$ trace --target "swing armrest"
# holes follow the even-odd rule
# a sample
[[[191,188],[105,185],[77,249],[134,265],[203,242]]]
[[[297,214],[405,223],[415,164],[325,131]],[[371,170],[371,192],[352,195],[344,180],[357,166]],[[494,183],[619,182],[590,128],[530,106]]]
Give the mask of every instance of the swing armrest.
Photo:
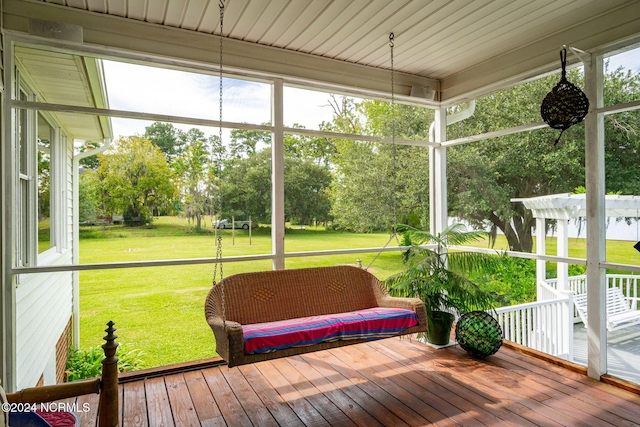
[[[216,343],[216,352],[232,366],[231,362],[244,359],[244,338],[241,324],[227,319],[225,323],[220,317],[211,316],[206,319],[214,334]]]
[[[426,324],[426,308],[424,302],[418,298],[409,298],[393,297],[386,295],[378,298],[378,303],[380,307],[391,308],[400,308],[410,310],[416,313],[421,324]]]

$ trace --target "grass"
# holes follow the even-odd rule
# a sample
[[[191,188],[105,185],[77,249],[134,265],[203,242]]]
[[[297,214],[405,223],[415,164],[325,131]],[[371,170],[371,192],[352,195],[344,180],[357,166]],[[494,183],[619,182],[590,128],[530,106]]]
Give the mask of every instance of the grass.
[[[204,318],[204,301],[212,283],[213,265],[200,265],[85,271],[80,272],[81,349],[100,345],[106,322],[113,319],[118,329],[119,341],[132,348],[144,351],[146,366],[157,366],[215,356],[213,335]],[[215,257],[215,237],[211,230],[198,233],[193,230],[184,219],[162,217],[149,227],[112,226],[108,227],[85,227],[81,228],[80,263]],[[334,232],[311,228],[307,230],[286,230],[286,250],[290,252],[345,248],[382,246],[389,239],[386,233],[358,234]],[[225,256],[271,253],[271,237],[267,228],[254,232],[250,246],[248,231],[237,230],[233,246],[230,230],[223,230],[223,252]],[[355,264],[359,257],[366,266],[376,254],[324,256],[286,259],[286,268],[343,264]],[[383,279],[402,268],[400,258],[395,254],[384,253],[378,258],[370,271]],[[271,269],[271,261],[224,264],[224,276],[236,273]]]
[[[213,264],[86,271],[80,272],[81,348],[85,349],[102,344],[101,339],[107,321],[114,320],[118,329],[119,340],[129,348],[143,351],[146,366],[157,366],[215,356],[213,335],[204,318],[204,302],[212,282]],[[149,226],[135,227],[118,226],[102,227],[81,227],[80,262],[83,263],[214,257],[216,252],[215,237],[211,228],[197,231],[183,218],[162,217]],[[386,233],[357,234],[329,231],[319,228],[310,227],[305,230],[289,228],[286,232],[285,249],[289,252],[335,249],[379,247],[384,245],[390,236]],[[223,256],[262,254],[271,253],[270,228],[254,230],[250,245],[248,230],[237,230],[233,245],[230,230],[223,230]],[[358,258],[367,267],[375,253],[316,257],[286,258],[286,268],[297,268],[326,265],[355,264]],[[632,242],[609,241],[607,246],[609,261],[640,265],[640,255],[632,247]],[[403,268],[398,253],[382,253],[369,270],[381,280]],[[224,276],[236,273],[271,269],[271,260],[224,264]],[[586,251],[584,239],[571,239],[569,256],[584,258]],[[547,253],[555,254],[555,238],[547,238]],[[498,236],[495,249],[504,249],[507,245],[503,236]],[[475,243],[481,247],[487,247],[487,241]]]

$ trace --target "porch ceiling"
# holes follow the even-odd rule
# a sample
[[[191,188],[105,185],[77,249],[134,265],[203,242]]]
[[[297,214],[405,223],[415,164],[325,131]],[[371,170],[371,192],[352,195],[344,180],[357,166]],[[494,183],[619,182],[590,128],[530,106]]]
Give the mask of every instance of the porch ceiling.
[[[380,0],[228,0],[223,33],[229,38],[229,65],[329,84],[337,83],[387,92],[389,61],[388,33],[395,32],[395,66],[400,75],[398,92],[408,97],[412,86],[429,86],[438,92],[439,100],[452,104],[558,68],[558,50],[565,44],[585,50],[608,49],[639,41],[640,3],[636,0]],[[209,0],[41,0],[6,0],[6,27],[21,26],[10,16],[21,6],[25,17],[29,8],[46,8],[49,12],[41,12],[37,18],[56,20],[85,27],[85,40],[100,40],[93,25],[101,26],[100,31],[122,35],[135,22],[175,31],[171,40],[193,37],[188,34],[219,34],[218,2]],[[90,11],[92,17],[77,18],[72,11]],[[97,16],[119,17],[97,25]],[[120,43],[117,37],[105,38],[106,45]],[[149,38],[149,32],[138,32],[133,38]],[[130,39],[126,44],[132,46],[137,43]],[[60,6],[69,12],[57,12]]]

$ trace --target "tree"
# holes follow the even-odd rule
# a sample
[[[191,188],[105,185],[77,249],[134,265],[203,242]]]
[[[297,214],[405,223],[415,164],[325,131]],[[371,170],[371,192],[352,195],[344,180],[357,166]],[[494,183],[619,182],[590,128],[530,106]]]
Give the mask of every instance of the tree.
[[[477,226],[490,226],[494,233],[499,229],[506,235],[510,249],[531,252],[533,244],[531,232],[535,222],[530,212],[520,203],[512,203],[510,198],[524,198],[557,193],[569,192],[585,183],[584,157],[584,124],[569,128],[558,145],[553,144],[558,131],[545,129],[505,136],[486,141],[455,146],[448,151],[449,208],[451,212]],[[539,105],[546,94],[557,82],[558,76],[551,76],[479,99],[475,113],[471,118],[450,127],[448,131],[449,139],[467,135],[481,133],[540,120]],[[640,124],[638,111],[607,116],[605,120],[605,136],[606,188],[608,192],[620,192],[636,194],[640,191],[640,179],[635,172],[640,156],[640,139],[636,130]],[[608,104],[632,101],[640,96],[640,74],[618,70],[606,74],[605,89]],[[580,70],[571,70],[568,78],[579,86],[582,78]]]
[[[267,145],[270,145],[271,141],[271,132],[253,130],[233,129],[230,134],[231,138],[231,142],[229,148],[229,155],[234,158],[247,157],[256,154],[260,147],[259,148],[260,143]]]
[[[286,219],[291,222],[304,225],[311,225],[313,221],[326,222],[330,219],[330,202],[328,194],[328,190],[331,180],[331,175],[326,167],[316,164],[311,161],[289,155],[284,158],[285,210]]]
[[[290,135],[288,134],[284,136],[284,151],[289,155],[301,159],[310,161],[314,163],[325,167],[329,167],[332,159],[337,153],[337,148],[333,140],[329,138],[319,137],[313,137],[301,135]],[[304,127],[294,123],[293,127],[303,129]]]
[[[225,217],[234,216],[246,219],[250,216],[253,221],[270,222],[271,218],[271,152],[270,148],[265,148],[245,158],[232,158],[225,163],[222,188],[223,194],[223,213]],[[310,224],[313,220],[322,221],[328,221],[330,207],[327,192],[329,183],[331,179],[328,168],[286,153],[284,161],[285,199],[285,214],[288,221],[296,222],[302,224]]]
[[[334,142],[337,154],[332,156],[333,181],[330,194],[335,227],[358,232],[366,232],[391,229],[395,222],[407,223],[425,228],[428,224],[429,186],[428,149],[421,147],[341,140]],[[356,104],[352,100],[332,98],[331,103],[336,115],[332,123],[325,125],[327,129],[347,133],[371,134],[388,137],[392,135],[391,107],[389,103],[377,101],[366,101]],[[396,104],[396,137],[406,137],[409,133],[413,138],[427,139],[429,125],[433,120],[433,112],[425,109]]]
[[[123,212],[126,217],[138,217],[142,221],[149,221],[154,208],[169,204],[176,194],[176,188],[172,180],[172,172],[167,163],[166,157],[159,147],[153,145],[150,140],[137,136],[119,138],[114,147],[98,155],[99,165],[97,172],[101,185],[99,199],[103,205],[107,214],[111,214]]]
[[[79,222],[95,222],[100,214],[100,209],[98,197],[100,184],[96,171],[88,169],[79,174],[79,204],[78,208],[79,212]]]
[[[146,128],[145,129],[144,138],[151,140],[152,143],[161,149],[161,150],[166,156],[169,162],[182,153],[185,144],[182,130],[175,128],[172,123],[155,122]]]
[[[606,191],[610,193],[633,194],[640,194],[640,174],[638,174],[638,165],[640,165],[640,110],[634,110],[605,116],[605,151],[606,177],[605,181]],[[605,75],[604,91],[605,99],[605,105],[611,105],[640,100],[640,72],[629,71],[621,67]]]
[[[271,154],[269,149],[264,149],[246,158],[235,157],[225,162],[222,178],[222,216],[229,218],[233,216],[240,219],[246,219],[250,216],[253,222],[269,222],[271,217]]]
[[[212,212],[214,197],[217,190],[216,181],[215,166],[209,149],[203,140],[196,139],[189,142],[182,155],[177,158],[174,165],[174,169],[177,175],[177,180],[181,183],[182,191],[182,196],[185,212],[189,219],[195,218],[197,230],[201,228],[203,216]],[[200,132],[194,132],[190,134],[194,138],[201,136],[204,140],[204,134]]]

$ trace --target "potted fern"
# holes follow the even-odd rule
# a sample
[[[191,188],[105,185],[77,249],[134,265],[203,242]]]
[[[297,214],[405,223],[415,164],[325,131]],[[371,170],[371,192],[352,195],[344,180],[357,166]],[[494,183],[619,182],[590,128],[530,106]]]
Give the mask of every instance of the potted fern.
[[[448,344],[455,315],[460,315],[473,310],[486,310],[493,309],[493,298],[489,293],[483,290],[468,278],[469,273],[481,272],[487,268],[495,267],[501,258],[492,255],[474,252],[460,251],[449,251],[449,246],[462,246],[485,237],[487,233],[478,231],[468,231],[463,224],[453,224],[437,235],[408,226],[399,226],[404,246],[410,247],[403,255],[403,261],[406,266],[405,270],[388,278],[385,282],[391,295],[406,297],[410,296],[419,298],[425,303],[428,323],[427,342],[436,345],[444,345]]]

